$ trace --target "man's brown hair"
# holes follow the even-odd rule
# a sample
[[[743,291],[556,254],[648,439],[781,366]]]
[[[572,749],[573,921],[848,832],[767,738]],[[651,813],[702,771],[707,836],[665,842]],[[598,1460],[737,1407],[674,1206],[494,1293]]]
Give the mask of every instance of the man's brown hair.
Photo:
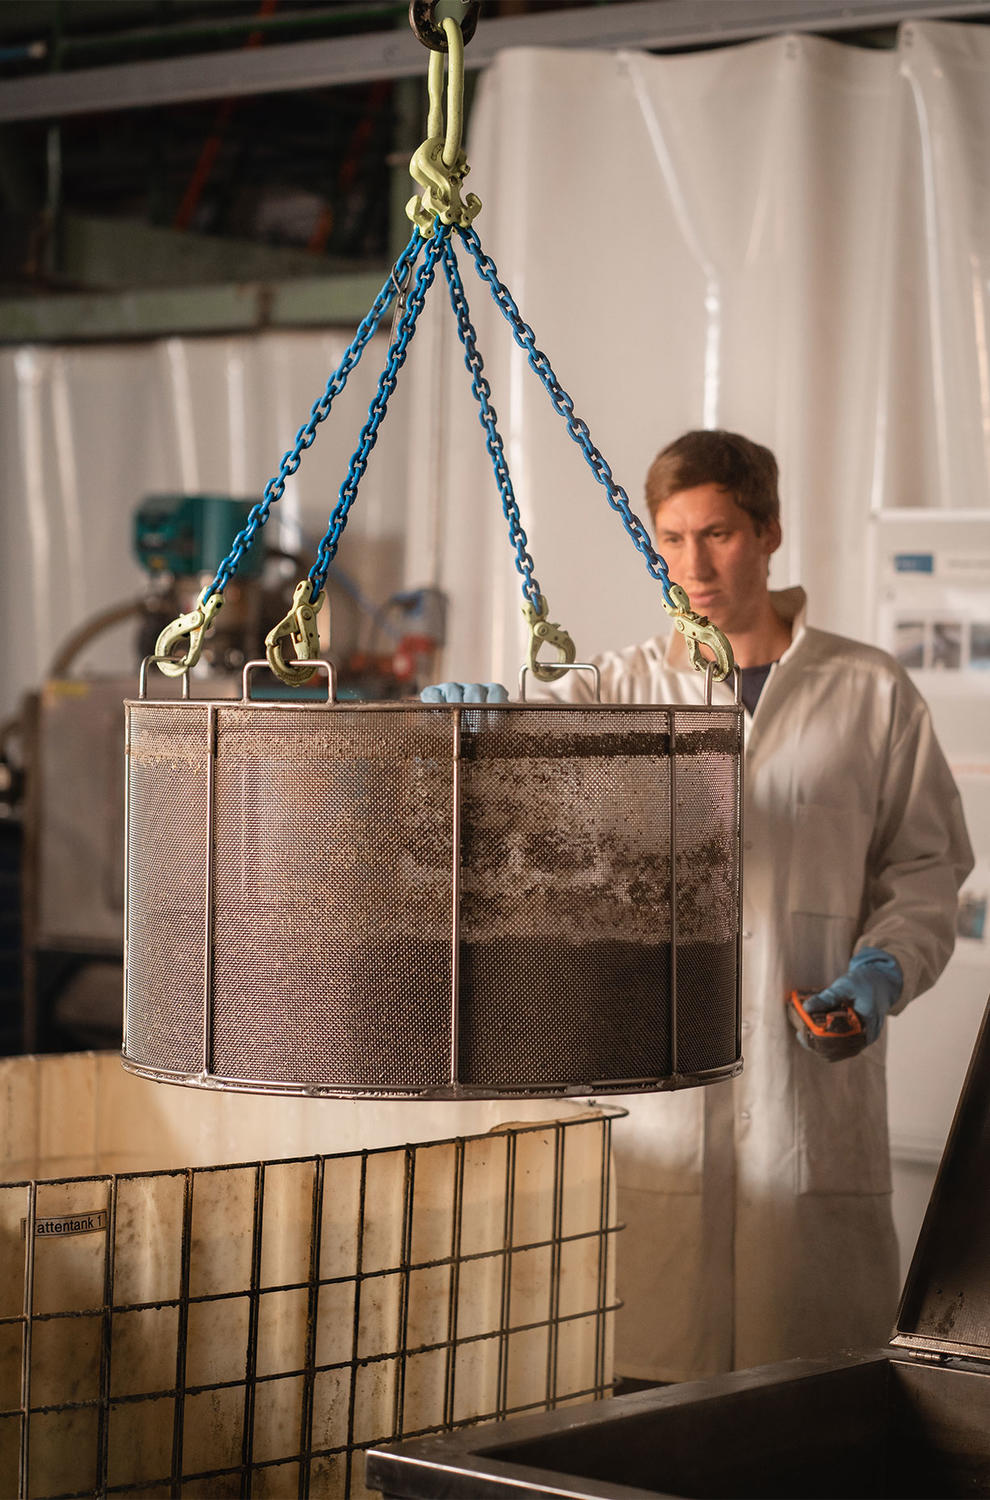
[[[706,484],[714,484],[729,492],[738,504],[751,518],[758,535],[771,521],[779,521],[778,466],[772,451],[738,434],[723,430],[691,430],[669,444],[655,458],[647,474],[645,492],[648,506],[655,525],[659,507],[674,494]]]

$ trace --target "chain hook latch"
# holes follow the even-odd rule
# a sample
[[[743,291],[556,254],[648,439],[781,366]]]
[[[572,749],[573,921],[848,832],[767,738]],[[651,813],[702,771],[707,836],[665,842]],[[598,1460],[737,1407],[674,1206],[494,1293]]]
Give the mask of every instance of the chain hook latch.
[[[734,670],[734,658],[729,640],[707,617],[691,610],[689,596],[681,585],[672,582],[669,590],[670,602],[664,597],[663,607],[672,618],[676,629],[685,636],[691,664],[696,671],[705,672],[713,665],[715,681],[722,682]],[[706,646],[712,654],[711,659],[702,653],[701,646]]]
[[[565,675],[567,666],[575,661],[576,648],[568,632],[559,625],[547,620],[548,606],[543,594],[538,594],[539,608],[535,607],[527,598],[522,607],[522,613],[531,632],[527,655],[526,666],[538,680],[545,683],[554,681]],[[557,651],[556,663],[542,663],[537,660],[539,649],[545,644]]]
[[[443,18],[442,27],[447,43],[446,126],[443,105],[444,52],[431,49],[428,74],[429,103],[427,137],[410,159],[410,174],[424,190],[422,196],[413,194],[406,206],[406,213],[425,239],[431,237],[436,219],[442,224],[467,229],[482,207],[481,201],[473,192],[461,197],[461,186],[470,169],[462,146],[464,74],[464,35],[458,22],[448,15]]]
[[[188,672],[200,659],[206,634],[223,602],[222,594],[214,593],[205,599],[201,599],[193,610],[180,615],[162,630],[157,639],[154,656],[157,667],[165,676],[176,677]],[[182,656],[173,656],[173,649],[187,637],[189,643]]]
[[[265,641],[266,656],[271,670],[281,681],[290,686],[304,686],[313,675],[320,646],[317,615],[324,598],[322,590],[312,599],[312,581],[306,577],[295,586],[292,605],[285,617],[268,632]],[[296,660],[288,661],[284,655],[286,644],[291,641]]]

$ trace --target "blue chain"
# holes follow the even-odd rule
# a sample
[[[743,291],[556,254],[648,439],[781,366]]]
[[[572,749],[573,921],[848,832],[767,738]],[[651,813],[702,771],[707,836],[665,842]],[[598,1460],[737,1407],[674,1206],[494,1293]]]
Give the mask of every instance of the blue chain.
[[[449,242],[451,229],[438,224],[428,242],[415,230],[321,396],[312,407],[308,421],[298,430],[293,447],[284,454],[278,473],[266,485],[262,500],[255,505],[202,598],[221,594],[284,491],[286,481],[299,467],[302,453],[315,441],[316,431],[379,326],[398,288],[404,285],[426,244],[427,248],[391,341],[388,359],[361,435],[309,576],[313,599],[323,588],[395,386],[428,291],[434,280],[437,260],[441,257],[450,297],[492,463],[526,599],[539,609],[540,592],[521,522],[487,381],[460,274]],[[457,229],[499,308],[565,424],[644,559],[651,576],[661,583],[666,601],[671,604],[669,573],[664,559],[656,552],[639,518],[632,511],[624,490],[615,482],[608,464],[591,440],[587,425],[574,414],[573,400],[561,386],[545,354],[536,347],[534,336],[472,228]]]
[[[366,346],[377,330],[390,303],[410,272],[425,242],[416,229],[398,259],[388,280],[381,289],[320,398],[313,404],[308,421],[298,430],[293,447],[284,454],[278,472],[266,485],[262,500],[253,507],[242,530],[236,536],[229,552],[203,596],[221,595],[254,540],[256,533],[268,520],[271,506],[282,497],[286,481],[298,469],[303,451],[315,441],[317,426],[328,417],[334,397],[343,389],[349,375],[360,359]]]
[[[327,531],[319,545],[316,560],[308,575],[312,583],[312,599],[322,590],[372,449],[377,441],[378,431],[386,413],[389,399],[396,386],[398,373],[404,362],[426,294],[434,279],[436,262],[449,237],[451,228],[437,224],[428,243],[425,256],[418,266],[414,283],[396,329],[386,366],[380,378],[377,392],[369,408],[369,417],[364,426],[329,521]]]
[[[524,579],[523,594],[538,613],[540,609],[540,587],[533,573],[534,563],[527,550],[527,538],[523,529],[504,452],[502,440],[497,428],[497,415],[490,402],[491,389],[484,372],[483,360],[478,349],[466,296],[454,253],[448,240],[443,248],[443,267],[460,338],[465,351],[464,362],[472,378],[472,389],[479,406],[479,419],[486,433],[486,447],[491,458],[505,516],[509,524],[509,535],[516,552],[515,566]]]
[[[626,530],[645,560],[650,575],[660,582],[665,600],[671,605],[669,572],[665,561],[653,546],[641,521],[632,511],[625,490],[615,482],[608,464],[592,441],[586,424],[574,414],[574,401],[560,385],[545,354],[536,347],[534,332],[523,320],[517,306],[508,290],[500,281],[495,263],[483,251],[477,233],[471,227],[457,231],[474,258],[479,274],[488,284],[493,298],[511,327],[515,341],[526,351],[528,362],[547,390],[554,408],[564,419],[571,437],[582,449],[587,462],[597,480],[605,489],[610,506],[619,513]]]

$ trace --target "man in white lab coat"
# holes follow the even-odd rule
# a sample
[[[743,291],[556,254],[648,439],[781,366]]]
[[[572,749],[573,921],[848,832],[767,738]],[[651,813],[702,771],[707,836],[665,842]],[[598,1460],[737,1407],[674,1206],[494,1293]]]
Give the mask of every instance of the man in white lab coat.
[[[658,549],[692,602],[728,635],[743,678],[745,733],[742,1013],[744,1069],[740,1078],[710,1088],[627,1100],[632,1119],[615,1133],[622,1233],[617,1367],[623,1375],[645,1379],[679,1379],[786,1358],[885,1343],[892,1332],[898,1288],[898,1255],[890,1208],[891,1177],[886,1115],[884,1018],[933,986],[953,950],[958,889],[973,863],[959,798],[919,692],[891,657],[874,648],[806,626],[803,590],[769,591],[768,561],[781,542],[776,463],[771,452],[733,433],[687,433],[658,455],[647,476],[647,493]],[[703,700],[703,681],[690,665],[683,636],[675,633],[600,658],[603,702],[687,702]],[[822,1008],[851,998],[873,1043],[856,1057],[832,1064],[799,1047],[783,1002],[793,988],[820,994]],[[591,695],[582,674],[569,674],[569,697]]]
[[[742,674],[746,712],[741,1077],[705,1088],[624,1098],[631,1115],[614,1133],[620,1217],[626,1225],[619,1242],[616,1368],[622,1377],[675,1381],[776,1360],[886,1343],[892,1330],[898,1289],[898,1254],[891,1213],[885,1078],[885,1019],[932,986],[953,950],[958,889],[973,863],[958,793],[935,736],[926,706],[904,671],[880,650],[806,626],[803,590],[769,591],[767,567],[781,539],[775,458],[769,451],[734,433],[687,433],[656,457],[646,483],[658,548],[692,603],[728,636]],[[682,635],[674,633],[598,658],[604,703],[703,702],[704,678],[691,667]],[[852,1000],[872,1043],[859,1055],[833,1064],[802,1048],[786,1016],[785,998],[794,989],[814,992],[820,1009]],[[587,673],[566,676],[556,695],[579,701],[593,696]],[[732,701],[724,684],[714,697]]]

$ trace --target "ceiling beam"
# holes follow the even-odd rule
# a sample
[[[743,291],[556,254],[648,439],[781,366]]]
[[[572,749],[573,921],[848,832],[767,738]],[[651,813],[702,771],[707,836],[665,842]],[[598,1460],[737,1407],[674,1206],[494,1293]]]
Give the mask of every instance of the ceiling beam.
[[[425,50],[410,31],[401,29],[326,39],[74,70],[0,82],[0,122],[25,121],[348,84],[369,80],[425,75]],[[521,46],[659,50],[736,42],[782,32],[836,32],[890,26],[912,19],[990,19],[989,0],[779,0],[672,0],[623,0],[607,5],[568,6],[532,14],[484,19],[464,56],[467,69],[485,67],[503,48]]]

